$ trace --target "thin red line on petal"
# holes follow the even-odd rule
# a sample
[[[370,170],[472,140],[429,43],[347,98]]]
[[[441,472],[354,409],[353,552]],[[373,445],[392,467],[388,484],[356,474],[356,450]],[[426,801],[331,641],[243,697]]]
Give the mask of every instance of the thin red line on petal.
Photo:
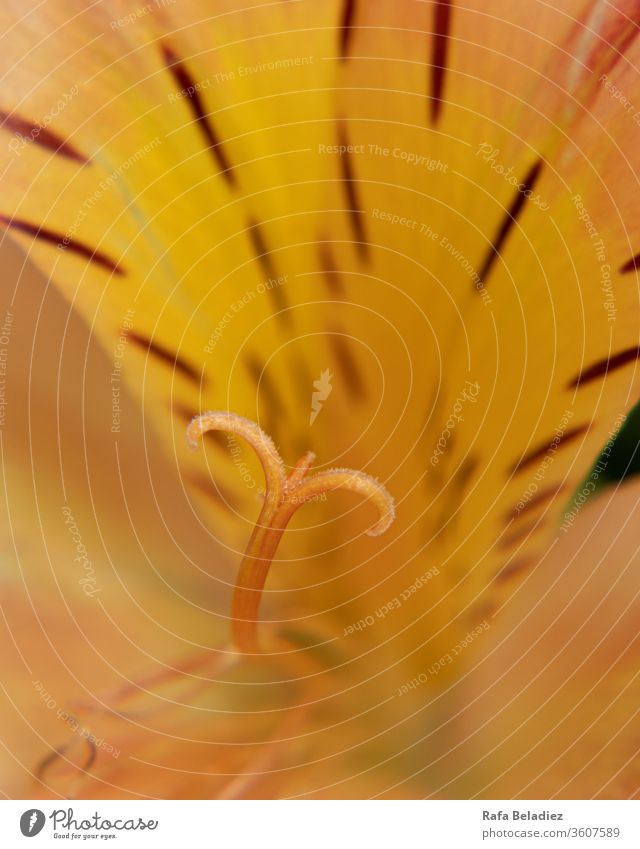
[[[17,135],[26,143],[32,143],[49,150],[56,154],[63,156],[86,165],[89,161],[69,142],[50,130],[37,123],[33,123],[17,115],[0,110],[1,127]]]
[[[433,27],[434,31],[431,62],[431,90],[430,113],[432,123],[436,123],[440,115],[443,103],[442,97],[443,93],[447,66],[447,56],[451,15],[451,0],[436,0],[434,8],[434,22]]]

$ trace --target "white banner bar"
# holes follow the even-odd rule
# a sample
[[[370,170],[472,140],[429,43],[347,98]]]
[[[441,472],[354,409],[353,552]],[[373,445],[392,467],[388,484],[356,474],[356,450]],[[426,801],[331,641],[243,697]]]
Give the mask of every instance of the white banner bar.
[[[244,849],[352,849],[402,846],[465,849],[500,847],[507,849],[558,846],[612,848],[640,847],[640,801],[612,801],[510,802],[498,801],[87,801],[57,802],[27,801],[4,801],[0,803],[0,846],[10,849],[76,845],[104,845],[105,840],[118,849],[157,847]]]

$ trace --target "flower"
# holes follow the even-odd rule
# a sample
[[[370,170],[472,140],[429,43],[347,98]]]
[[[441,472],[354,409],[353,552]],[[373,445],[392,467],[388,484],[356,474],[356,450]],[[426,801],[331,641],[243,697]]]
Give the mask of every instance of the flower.
[[[22,692],[17,714],[40,717],[24,738],[44,795],[423,795],[448,792],[437,772],[419,767],[441,749],[441,776],[456,776],[458,727],[451,720],[479,691],[463,689],[464,676],[505,626],[503,608],[548,557],[571,501],[593,474],[593,463],[637,397],[638,322],[636,221],[637,11],[631,1],[573,0],[557,10],[542,2],[259,2],[246,9],[222,0],[213,8],[195,0],[155,1],[133,9],[113,0],[70,10],[61,4],[4,4],[3,186],[0,223],[83,319],[110,362],[78,376],[61,408],[60,467],[22,484],[26,516],[57,525],[41,533],[52,575],[29,563],[22,588],[6,588],[12,611],[24,610],[25,634],[10,620],[8,634],[18,653],[9,693]],[[235,437],[207,437],[205,452],[189,453],[183,435],[190,421],[209,409],[235,412],[271,435],[290,473],[304,451],[317,455],[319,475],[338,465],[378,479],[396,501],[397,518],[383,538],[368,540],[369,506],[338,495],[305,503],[284,535],[266,585],[260,618],[275,621],[296,647],[228,666],[229,591],[264,495],[260,468]],[[109,409],[96,421],[94,451],[70,458],[69,434],[93,379]],[[54,645],[49,684],[21,668],[21,645],[37,656]],[[79,495],[112,471],[123,478],[93,510],[78,506]],[[598,788],[621,769],[620,792],[636,792],[620,758],[599,766]],[[543,792],[581,792],[568,761]],[[488,779],[474,770],[468,784],[451,779],[455,793],[480,794]],[[65,599],[70,584],[78,598],[82,629],[70,625]],[[72,743],[57,745],[53,717],[61,705]],[[56,489],[43,510],[31,497],[51,479]],[[141,449],[137,477],[122,464]],[[72,543],[75,573],[62,567]],[[84,639],[101,660],[93,672]],[[124,600],[133,581],[140,600]]]

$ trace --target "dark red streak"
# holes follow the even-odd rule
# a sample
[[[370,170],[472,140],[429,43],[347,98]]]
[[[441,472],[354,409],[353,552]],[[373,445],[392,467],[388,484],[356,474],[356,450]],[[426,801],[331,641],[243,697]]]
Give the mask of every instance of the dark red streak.
[[[31,236],[35,239],[55,245],[62,251],[67,250],[84,258],[95,264],[104,268],[116,275],[123,275],[124,271],[107,255],[78,241],[70,240],[64,235],[19,219],[0,215],[0,224],[8,228]]]

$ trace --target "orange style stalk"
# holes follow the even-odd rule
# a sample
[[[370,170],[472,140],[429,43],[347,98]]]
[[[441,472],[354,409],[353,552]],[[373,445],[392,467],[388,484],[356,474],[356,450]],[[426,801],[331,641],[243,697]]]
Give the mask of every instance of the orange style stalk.
[[[283,533],[298,507],[322,493],[342,489],[357,493],[373,503],[379,513],[379,520],[366,532],[373,537],[385,532],[393,521],[395,514],[394,501],[383,485],[370,475],[351,469],[333,469],[307,476],[316,456],[311,452],[305,452],[287,477],[283,461],[270,437],[254,422],[233,413],[218,411],[204,413],[194,418],[187,429],[187,438],[191,447],[197,447],[197,438],[212,430],[224,430],[244,439],[251,445],[260,460],[265,476],[265,500],[239,569],[232,605],[232,643],[237,650],[244,653],[260,652],[257,636],[258,613],[262,593],[268,572]]]

